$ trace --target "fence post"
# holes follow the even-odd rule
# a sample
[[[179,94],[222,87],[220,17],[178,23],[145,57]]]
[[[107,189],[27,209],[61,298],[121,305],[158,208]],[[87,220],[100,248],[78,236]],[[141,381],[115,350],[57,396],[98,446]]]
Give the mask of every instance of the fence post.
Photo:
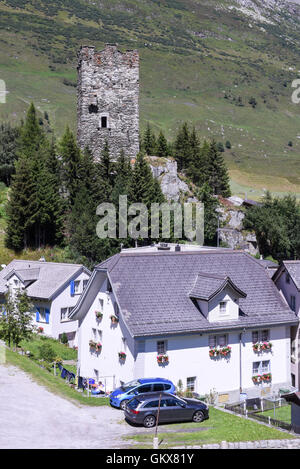
[[[270,426],[271,424],[271,417],[269,415],[268,420]]]
[[[261,403],[261,411],[265,410],[264,409],[263,403],[263,399],[262,397],[260,401]]]

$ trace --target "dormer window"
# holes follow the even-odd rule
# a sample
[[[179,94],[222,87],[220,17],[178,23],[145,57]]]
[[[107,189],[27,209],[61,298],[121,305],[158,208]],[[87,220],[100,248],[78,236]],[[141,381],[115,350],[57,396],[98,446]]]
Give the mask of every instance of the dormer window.
[[[224,316],[225,315],[227,314],[227,301],[221,301],[219,305],[219,311],[220,315]]]

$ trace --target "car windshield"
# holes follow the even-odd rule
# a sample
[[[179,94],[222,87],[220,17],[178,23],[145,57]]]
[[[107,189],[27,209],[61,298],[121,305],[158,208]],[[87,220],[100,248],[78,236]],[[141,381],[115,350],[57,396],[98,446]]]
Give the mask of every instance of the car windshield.
[[[136,409],[137,407],[140,403],[141,402],[137,399],[135,398],[131,400],[127,405],[128,408],[132,409]]]
[[[127,383],[124,383],[121,387],[122,391],[126,392],[135,387],[139,385],[141,383],[137,380],[133,380],[135,381],[131,381]]]
[[[179,396],[174,396],[175,399],[181,403],[185,405],[187,404],[187,401],[184,399],[177,397]]]

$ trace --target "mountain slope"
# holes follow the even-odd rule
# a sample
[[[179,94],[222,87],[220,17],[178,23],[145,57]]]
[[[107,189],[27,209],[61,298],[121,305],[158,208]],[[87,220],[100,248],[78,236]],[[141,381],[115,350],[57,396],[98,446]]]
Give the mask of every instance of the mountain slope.
[[[291,82],[298,77],[298,63],[300,52],[300,6],[294,2],[242,0],[234,1],[190,0],[55,0],[48,2],[41,0],[7,0],[0,3],[0,78],[6,81],[8,92],[6,104],[0,104],[0,119],[15,121],[22,117],[30,101],[34,101],[42,115],[45,110],[59,136],[67,124],[76,129],[76,54],[81,44],[91,44],[100,49],[107,42],[117,42],[120,48],[138,48],[141,56],[141,129],[148,120],[157,129],[162,128],[168,137],[172,138],[183,120],[195,125],[202,136],[213,137],[224,143],[229,139],[233,147],[226,151],[225,157],[231,172],[233,191],[242,195],[246,190],[252,199],[261,195],[263,187],[279,192],[293,191],[300,194],[300,108],[291,101]]]

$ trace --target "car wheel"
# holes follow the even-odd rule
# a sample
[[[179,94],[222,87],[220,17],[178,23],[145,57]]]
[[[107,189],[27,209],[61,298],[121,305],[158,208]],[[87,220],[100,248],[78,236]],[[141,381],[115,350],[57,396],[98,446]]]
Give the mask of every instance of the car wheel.
[[[203,412],[199,410],[200,411],[196,411],[193,416],[193,422],[197,422],[198,423],[203,421],[204,420],[204,416]]]
[[[120,408],[123,410],[125,410],[125,408],[127,404],[129,401],[130,400],[123,400],[120,404]]]
[[[156,422],[156,418],[154,416],[150,415],[148,416],[146,416],[143,423],[145,428],[150,428],[154,427]]]

